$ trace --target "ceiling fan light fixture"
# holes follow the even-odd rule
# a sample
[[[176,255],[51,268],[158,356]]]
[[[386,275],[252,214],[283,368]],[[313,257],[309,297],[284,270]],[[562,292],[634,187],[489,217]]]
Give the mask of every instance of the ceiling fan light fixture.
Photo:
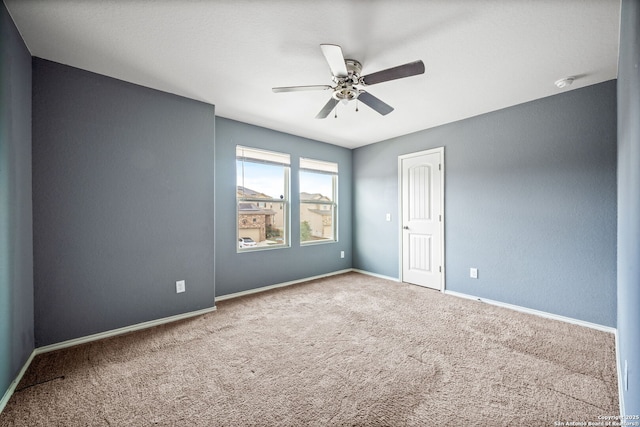
[[[572,76],[564,78],[558,80],[554,83],[558,88],[562,89],[569,86],[573,83],[576,78]]]
[[[341,87],[337,88],[333,93],[333,98],[339,101],[344,101],[345,103],[358,97],[358,93],[356,89],[349,85]]]

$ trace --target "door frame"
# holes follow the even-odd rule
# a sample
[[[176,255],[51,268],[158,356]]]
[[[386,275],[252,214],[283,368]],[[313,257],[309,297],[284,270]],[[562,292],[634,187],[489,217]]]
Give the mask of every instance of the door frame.
[[[403,255],[404,257],[402,224],[403,218],[403,175],[402,164],[405,159],[436,153],[440,154],[441,168],[440,202],[442,209],[442,220],[440,224],[441,241],[440,248],[441,254],[442,270],[440,292],[444,293],[446,288],[445,263],[445,195],[445,146],[435,148],[411,153],[398,156],[398,212],[399,252],[399,274],[400,282],[404,282],[403,273]]]

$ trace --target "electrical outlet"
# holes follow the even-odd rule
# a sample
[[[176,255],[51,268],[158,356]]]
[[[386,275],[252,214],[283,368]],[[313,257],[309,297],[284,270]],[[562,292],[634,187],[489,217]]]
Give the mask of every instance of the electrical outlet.
[[[346,252],[342,251],[340,253],[340,258],[344,258],[345,257],[345,253]]]
[[[478,269],[476,268],[470,268],[470,278],[477,279],[478,277]]]
[[[181,281],[176,281],[176,293],[180,293],[185,292],[185,280],[179,280]]]

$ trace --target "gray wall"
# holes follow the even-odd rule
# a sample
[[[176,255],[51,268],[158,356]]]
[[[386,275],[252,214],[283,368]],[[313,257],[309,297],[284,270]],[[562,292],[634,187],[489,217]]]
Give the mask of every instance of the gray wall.
[[[41,346],[129,325],[214,306],[214,152],[215,122],[213,106],[40,59],[33,59],[33,188],[35,323],[36,346]],[[175,280],[186,279],[186,293],[175,294]]]
[[[626,415],[640,415],[640,176],[640,1],[623,0],[621,12],[621,28],[618,83],[618,324],[619,364],[623,370],[623,381],[625,361],[628,367],[628,389],[624,389],[621,398],[624,402]]]
[[[352,152],[348,149],[218,117],[216,121],[216,218],[216,295],[219,296],[351,268],[352,264],[351,228],[352,216],[352,193],[351,189],[352,175]],[[236,194],[235,145],[241,145],[291,154],[291,247],[253,252],[237,253],[236,218],[235,198]],[[300,247],[299,217],[298,163],[300,156],[339,163],[338,207],[339,211],[338,242]],[[340,260],[340,251],[345,251],[345,258]]]
[[[629,364],[629,389],[622,394],[628,415],[640,412],[640,342],[638,305],[640,301],[640,232],[637,219],[640,213],[640,153],[638,64],[640,11],[637,1],[623,0],[618,111],[618,195],[616,199],[616,84],[608,82],[365,147],[353,151],[221,118],[214,124],[214,107],[39,59],[33,61],[33,128],[31,124],[31,58],[3,4],[0,8],[1,38],[0,56],[0,396],[35,347],[213,305],[215,276],[218,296],[352,267],[398,278],[397,155],[445,145],[446,149],[446,269],[448,289],[608,325],[616,326],[616,201],[619,209],[617,322],[621,364]],[[292,153],[292,178],[296,177],[298,156],[302,155],[340,163],[340,227],[338,243],[300,247],[298,227],[292,227],[292,248],[236,254],[234,146],[239,144]],[[33,130],[33,236],[31,224],[31,134]],[[188,292],[176,296],[174,281],[185,278]],[[480,280],[468,279],[468,267],[479,267]],[[292,206],[297,204],[297,182],[292,179]],[[297,224],[297,210],[293,208],[291,222]],[[383,221],[386,212],[392,213],[392,222]]]
[[[614,327],[616,318],[616,82],[610,81],[356,149],[354,153],[354,267],[395,278],[399,277],[398,173],[396,156],[440,146],[445,146],[445,252],[446,289]],[[469,279],[469,267],[479,268],[479,279]],[[393,222],[384,222],[386,212],[392,213]]]
[[[0,202],[0,399],[3,396],[34,348],[33,297],[32,199],[31,180],[31,57],[3,3],[0,2]]]

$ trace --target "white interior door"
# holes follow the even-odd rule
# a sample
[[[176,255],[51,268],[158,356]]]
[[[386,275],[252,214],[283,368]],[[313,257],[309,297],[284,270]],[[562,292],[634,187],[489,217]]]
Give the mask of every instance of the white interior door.
[[[439,290],[444,290],[443,255],[444,220],[443,209],[443,193],[444,189],[443,166],[444,148],[439,148],[409,155],[401,156],[399,160],[399,166],[401,185],[402,250],[401,257],[402,281]]]

